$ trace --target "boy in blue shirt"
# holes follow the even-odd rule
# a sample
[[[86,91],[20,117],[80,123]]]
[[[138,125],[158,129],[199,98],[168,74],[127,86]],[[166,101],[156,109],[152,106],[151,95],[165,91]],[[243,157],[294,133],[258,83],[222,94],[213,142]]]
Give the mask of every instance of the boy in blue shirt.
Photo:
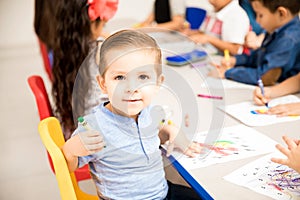
[[[261,78],[264,84],[268,86],[276,84],[277,82],[281,82],[290,77],[297,74],[300,70],[300,23],[298,15],[300,8],[300,0],[294,0],[277,1],[271,0],[251,0],[252,5],[257,15],[256,20],[267,32],[261,47],[251,53],[250,56],[244,55],[238,55],[227,60],[223,59],[221,62],[221,66],[217,66],[219,77],[230,79],[243,83],[256,85],[259,78]]]
[[[95,108],[94,112],[84,117],[85,122],[79,125],[72,136],[62,148],[70,170],[74,170],[78,167],[89,163],[91,174],[96,186],[100,199],[154,199],[161,200],[165,199],[172,200],[174,195],[174,184],[168,183],[165,178],[163,162],[159,146],[167,141],[171,144],[179,145],[190,156],[200,152],[200,145],[195,143],[182,145],[182,138],[178,128],[171,124],[160,124],[164,117],[163,112],[155,106],[150,105],[164,79],[161,63],[161,52],[154,39],[142,32],[129,30],[125,30],[113,34],[103,42],[100,51],[99,74],[97,80],[102,92],[108,95],[109,101],[101,104]],[[184,199],[200,199],[194,191],[188,188],[189,192],[184,193]],[[87,124],[95,130],[87,130]]]

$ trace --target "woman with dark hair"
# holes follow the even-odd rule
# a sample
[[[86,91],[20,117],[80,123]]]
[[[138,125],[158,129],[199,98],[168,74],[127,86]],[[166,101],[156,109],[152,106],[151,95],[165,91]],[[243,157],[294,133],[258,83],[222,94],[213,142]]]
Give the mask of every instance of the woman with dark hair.
[[[53,49],[54,60],[52,72],[53,74],[53,80],[52,93],[55,107],[54,112],[55,116],[60,120],[63,128],[64,129],[65,139],[69,138],[71,133],[75,129],[74,118],[84,114],[89,111],[92,107],[100,102],[100,99],[94,99],[93,96],[93,92],[100,92],[100,90],[92,87],[97,85],[96,78],[91,76],[97,69],[95,58],[92,54],[89,57],[91,66],[87,65],[80,75],[80,80],[76,88],[81,87],[80,91],[76,90],[77,93],[75,97],[72,95],[76,77],[82,63],[89,54],[89,53],[95,46],[96,48],[97,40],[101,42],[103,26],[109,19],[113,17],[117,9],[118,0],[62,0],[57,2],[56,13],[55,17],[56,25],[55,35]],[[74,109],[72,105],[76,105],[76,116],[73,116]]]
[[[185,12],[186,8],[185,1],[183,0],[155,0],[154,3],[153,8],[147,18],[142,22],[136,25],[137,28],[146,27],[151,27],[155,26],[155,27],[168,29],[172,30],[176,30],[178,31],[183,29],[185,24]]]
[[[38,37],[42,42],[46,44],[47,48],[50,49],[53,47],[55,26],[55,6],[58,2],[54,0],[36,0],[35,3],[34,25],[34,30]]]

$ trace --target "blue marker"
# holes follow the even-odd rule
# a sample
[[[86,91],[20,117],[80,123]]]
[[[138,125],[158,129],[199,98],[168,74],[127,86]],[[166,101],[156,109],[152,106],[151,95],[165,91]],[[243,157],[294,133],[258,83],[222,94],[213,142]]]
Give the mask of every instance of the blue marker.
[[[262,95],[265,96],[264,91],[264,87],[263,83],[261,79],[258,80],[258,85],[261,90]],[[265,103],[266,107],[268,107],[268,103]]]

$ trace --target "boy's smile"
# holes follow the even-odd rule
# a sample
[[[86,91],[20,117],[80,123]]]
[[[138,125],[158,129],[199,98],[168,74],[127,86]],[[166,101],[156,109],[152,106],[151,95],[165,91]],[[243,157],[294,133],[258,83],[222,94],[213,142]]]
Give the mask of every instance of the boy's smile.
[[[136,118],[140,111],[150,104],[153,97],[158,91],[158,84],[162,81],[163,77],[161,76],[157,77],[156,65],[156,61],[152,51],[146,50],[140,50],[136,51],[132,51],[127,54],[125,54],[115,60],[108,66],[103,78],[99,76],[97,79],[103,93],[107,93],[111,104],[107,104],[107,108],[114,113],[133,118],[137,119]],[[115,56],[114,53],[110,54]]]

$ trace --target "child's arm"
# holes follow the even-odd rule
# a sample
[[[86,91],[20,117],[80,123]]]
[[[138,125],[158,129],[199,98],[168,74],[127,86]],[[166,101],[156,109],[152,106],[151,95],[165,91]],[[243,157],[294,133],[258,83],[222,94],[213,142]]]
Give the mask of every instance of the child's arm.
[[[215,63],[211,63],[216,69],[209,72],[208,75],[209,76],[217,78],[225,78],[225,72],[229,69],[233,68],[235,66],[236,62],[236,58],[232,56],[228,58],[225,58],[225,55],[224,58],[221,60],[220,65],[219,65]],[[215,73],[216,72],[218,73]]]
[[[277,105],[268,109],[268,114],[280,116],[300,116],[300,103],[290,103],[286,104],[283,104]]]
[[[280,76],[281,76],[282,70],[281,68],[275,68],[271,69],[264,74],[263,74],[261,78],[265,86],[271,86],[276,84]]]
[[[288,146],[288,148],[286,148],[279,144],[276,145],[276,148],[288,158],[286,159],[274,158],[270,159],[274,162],[281,164],[286,165],[291,168],[292,168],[298,172],[299,174],[300,172],[300,141],[298,140],[293,140],[286,136],[283,136],[282,138]]]
[[[78,165],[78,157],[81,156],[86,156],[97,152],[101,150],[102,150],[105,145],[103,139],[103,137],[97,131],[91,130],[90,130],[83,132],[79,133],[73,137],[72,137],[68,140],[66,142],[62,148],[62,151],[68,164],[70,171],[74,171],[77,169]]]
[[[177,127],[173,124],[168,123],[170,124],[163,125],[160,129],[159,136],[161,140],[161,144],[163,144],[167,142],[168,141],[169,142],[167,150],[167,156],[169,156],[172,151],[174,147],[178,147],[181,151],[183,151],[185,155],[192,157],[195,157],[195,153],[200,153],[202,147],[198,143],[194,142],[192,142],[188,139],[186,137],[184,133]]]
[[[231,55],[235,55],[239,53],[239,49],[243,46],[242,45],[233,43],[227,42],[216,37],[203,33],[200,32],[196,34],[190,36],[190,39],[194,41],[196,43],[204,44],[209,43],[214,46],[220,51],[225,51],[223,50],[228,49]]]
[[[262,94],[260,88],[256,88],[253,93],[253,99],[256,104],[261,105],[265,104],[266,103],[270,100],[274,98],[290,94],[296,93],[300,91],[300,73],[298,73],[298,74],[294,76],[287,79],[281,83],[276,85],[272,87],[266,87],[265,90],[265,99],[264,99]]]
[[[239,51],[242,46],[241,44],[238,44],[225,41],[213,36],[207,35],[207,42],[211,44],[217,48],[218,50],[223,52],[226,48],[228,50],[231,55],[236,55],[240,53]]]
[[[272,87],[264,87],[264,94],[263,96],[262,91],[260,87],[256,87],[253,92],[253,100],[255,104],[260,105],[264,105],[270,101],[272,97],[271,96],[272,91]]]
[[[149,26],[154,22],[154,13],[150,13],[146,19],[142,22],[137,24],[137,25],[134,26],[137,28],[139,28]]]
[[[257,85],[257,81],[260,77],[258,76],[257,69],[255,68],[249,67],[239,66],[230,69],[225,72],[225,78],[248,84]],[[281,68],[274,68],[269,70],[260,78],[262,78],[264,85],[269,86],[276,83],[281,73]]]
[[[257,34],[253,31],[252,31],[248,32],[248,33],[245,38],[245,46],[251,49],[255,50],[260,47],[265,36],[265,33],[260,33],[262,34],[256,35]]]

